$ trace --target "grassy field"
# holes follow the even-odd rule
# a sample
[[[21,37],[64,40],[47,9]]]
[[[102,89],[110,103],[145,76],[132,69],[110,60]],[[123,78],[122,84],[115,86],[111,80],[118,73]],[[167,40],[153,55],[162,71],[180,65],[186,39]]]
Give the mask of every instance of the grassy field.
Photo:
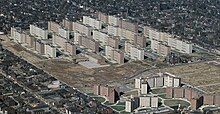
[[[171,107],[175,108],[179,106],[179,103],[182,107],[186,107],[190,106],[190,102],[189,104],[188,102],[183,100],[172,99],[170,100],[164,100],[164,104],[170,107]]]
[[[151,91],[153,94],[157,94],[166,93],[165,90],[167,89],[163,88],[159,88],[155,89],[151,89],[153,90]]]
[[[123,111],[125,108],[125,106],[120,106],[114,105],[116,106],[112,106],[110,107],[118,111]]]
[[[190,84],[194,86],[198,86],[202,89],[208,92],[212,93],[217,92],[217,93],[220,92],[220,65],[215,65],[211,63],[203,62],[201,63],[189,64],[187,65],[177,66],[166,68],[159,70],[162,72],[168,72],[172,74],[176,75],[182,78],[182,81]]]
[[[93,97],[94,99],[102,103],[105,101],[105,98],[101,97]]]
[[[107,101],[103,104],[108,105],[109,105],[109,106],[114,104],[116,103],[111,103],[108,101]]]

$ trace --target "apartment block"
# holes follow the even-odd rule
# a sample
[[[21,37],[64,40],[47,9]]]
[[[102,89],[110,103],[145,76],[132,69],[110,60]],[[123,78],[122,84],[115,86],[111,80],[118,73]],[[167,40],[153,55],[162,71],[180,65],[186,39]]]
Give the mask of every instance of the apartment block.
[[[199,96],[201,97],[193,98],[190,100],[191,105],[191,109],[194,110],[196,110],[203,105],[203,96]]]
[[[35,25],[30,25],[30,34],[35,37],[39,39],[48,39],[48,30],[43,29],[38,27]]]
[[[163,43],[156,40],[151,40],[151,50],[158,53],[160,56],[167,56],[170,52],[171,54],[171,47],[167,45],[163,44]]]
[[[155,52],[157,52],[159,50],[159,46],[160,42],[156,40],[151,40],[151,50]]]
[[[108,23],[108,15],[101,12],[98,12],[98,19],[103,22],[106,23]]]
[[[124,53],[122,51],[118,50],[114,50],[113,53],[113,60],[120,64],[123,64],[124,62]]]
[[[171,53],[171,47],[164,44],[159,43],[161,44],[157,45],[159,46],[157,50],[157,52],[159,55],[164,57]]]
[[[147,96],[140,96],[140,105],[138,106],[143,107],[151,107],[151,97]]]
[[[115,48],[113,49],[118,49],[119,47],[119,42],[120,40],[118,36],[111,36],[109,37],[108,37],[107,41],[107,45],[110,45],[108,46]]]
[[[108,92],[108,86],[100,86],[100,95],[103,96],[108,97],[109,93]]]
[[[119,34],[120,32],[119,36],[123,39],[127,39],[131,42],[134,42],[136,37],[137,33],[130,31],[126,29],[119,29]]]
[[[143,29],[144,31],[143,32],[144,36],[149,38],[149,30],[153,28],[147,27],[149,26],[144,26]]]
[[[160,41],[167,43],[168,43],[168,38],[174,38],[174,36],[168,33],[164,32],[160,32]]]
[[[174,83],[173,77],[167,76],[165,76],[164,79],[164,86],[171,87],[173,87],[173,83]]]
[[[141,83],[141,94],[148,94],[148,83]]]
[[[13,42],[22,43],[22,38],[24,40],[25,39],[25,35],[23,34],[22,33],[21,28],[15,28],[11,27],[11,38],[15,41]]]
[[[160,32],[155,29],[149,29],[148,27],[149,31],[149,39],[152,40],[161,41],[160,34]]]
[[[156,75],[149,77],[146,78],[146,80],[148,84],[150,87],[150,88],[157,87],[165,87],[163,86],[168,87],[180,87],[181,85],[181,78],[177,77],[176,76],[166,72],[164,73],[159,73]]]
[[[109,94],[108,99],[110,103],[116,103],[119,99],[119,91],[117,87],[113,86],[109,86]]]
[[[77,22],[74,22],[74,30],[89,37],[93,36],[92,35],[93,27],[89,26],[90,25],[85,25],[81,23]]]
[[[108,18],[108,24],[114,26],[120,26],[121,27],[122,22],[120,18],[115,16],[109,15]]]
[[[113,48],[109,46],[105,46],[105,55],[108,59],[113,60],[114,52],[114,48]]]
[[[39,54],[44,55],[45,55],[45,50],[46,42],[43,41],[39,39],[36,41],[36,50]]]
[[[136,36],[134,38],[133,43],[137,45],[142,48],[145,48],[146,46],[146,37],[145,37],[142,35],[136,34]]]
[[[66,48],[65,52],[67,52],[72,56],[76,55],[76,45],[70,42],[67,42],[66,44]]]
[[[109,46],[105,46],[105,54],[108,59],[115,61],[120,64],[124,63],[124,53],[119,50],[117,50]]]
[[[103,32],[95,30],[93,30],[93,39],[100,42],[101,46],[107,45],[108,38],[111,37],[109,35]]]
[[[108,29],[108,33],[109,35],[118,36],[122,37],[121,30],[122,29],[117,26],[112,26],[110,25],[106,28]]]
[[[59,28],[61,28],[61,27],[58,23],[51,21],[49,21],[48,24],[48,31],[53,32],[57,34],[59,33]]]
[[[132,98],[134,97],[126,99],[125,106],[125,112],[133,112],[133,110],[139,107],[139,98],[137,97]]]
[[[138,60],[144,60],[144,49],[133,46],[132,46],[130,50],[130,55],[131,59]]]
[[[214,105],[215,104],[214,99],[215,101],[215,95],[214,95],[207,94],[203,95],[204,99],[203,102],[204,100],[203,104],[206,105]]]
[[[83,24],[88,25],[96,29],[101,29],[102,27],[102,21],[100,21],[94,18],[87,16],[83,16]]]
[[[166,74],[166,76],[164,76],[164,86],[171,87],[180,87],[181,83],[181,78],[177,77],[175,77],[175,76],[170,74]]]
[[[62,37],[68,39],[69,39],[70,33],[70,31],[64,28],[58,28],[58,34]]]
[[[62,50],[65,50],[66,49],[66,45],[67,39],[58,35],[54,35],[53,38],[53,43],[61,47]]]
[[[84,47],[87,48],[93,52],[99,52],[99,43],[93,39],[89,38],[86,36],[79,36],[79,45]]]
[[[140,89],[141,89],[141,85],[142,79],[140,78],[135,78],[135,88]]]
[[[125,41],[125,51],[124,49],[125,53],[130,54],[131,52],[131,47],[134,45],[130,43],[131,42]]]
[[[48,58],[49,57],[55,58],[56,56],[56,47],[51,44],[46,44],[45,47],[45,54]]]
[[[100,95],[100,85],[95,85],[97,84],[93,85],[93,93],[96,95]]]
[[[107,99],[108,99],[110,103],[114,103],[118,101],[116,100],[119,100],[119,92],[118,88],[114,86],[112,86],[104,85],[106,86],[102,85],[95,85],[94,84],[93,89],[94,94],[107,97]]]
[[[163,76],[159,76],[155,78],[155,87],[163,87],[164,85],[164,77]]]
[[[183,88],[174,88],[173,90],[174,92],[174,96],[173,94],[174,98],[183,98],[184,96],[184,92],[185,92]]]
[[[27,46],[33,48],[34,47],[36,42],[34,41],[36,40],[33,36],[27,35],[26,36],[26,42]]]
[[[83,35],[76,31],[74,33],[74,40],[73,38],[74,44],[78,44],[79,42],[79,37],[82,36],[83,36]]]
[[[72,31],[74,30],[74,22],[71,21],[66,19],[63,19],[62,24],[65,29]]]
[[[152,96],[151,99],[151,107],[156,108],[158,107],[158,100],[159,102],[158,96]]]
[[[192,99],[192,89],[190,88],[185,88],[185,96],[184,94],[185,99],[190,100]]]
[[[172,38],[168,38],[168,46],[170,46],[172,50],[175,50],[179,52],[188,54],[192,53],[192,44],[190,43],[188,43],[184,41],[182,41],[178,39]]]
[[[121,28],[124,29],[137,33],[138,31],[138,23],[134,22],[136,23],[130,22],[127,20],[122,20],[121,23]]]
[[[155,78],[148,78],[146,79],[148,84],[150,87],[151,88],[155,87]]]
[[[166,98],[173,98],[173,87],[167,87],[166,90]]]
[[[215,105],[218,105],[219,107],[220,103],[220,95],[219,94],[215,94],[215,100],[214,101]]]

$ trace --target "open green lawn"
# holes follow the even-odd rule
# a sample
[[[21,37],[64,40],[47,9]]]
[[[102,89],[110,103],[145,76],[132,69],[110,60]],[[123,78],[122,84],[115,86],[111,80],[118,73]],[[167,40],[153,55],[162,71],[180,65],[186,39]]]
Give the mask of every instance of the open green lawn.
[[[125,105],[125,102],[118,102],[117,105]]]
[[[127,112],[124,111],[120,112],[120,114],[130,114],[130,112]]]
[[[164,104],[173,108],[177,108],[179,104],[183,107],[187,107],[190,106],[190,103],[186,101],[182,100],[175,99],[171,99],[169,100],[164,100]]]
[[[102,103],[106,100],[104,99],[106,98],[100,97],[96,96],[98,97],[93,97],[94,99]]]
[[[165,90],[167,89],[163,88],[159,88],[155,89],[152,89],[151,93],[152,92],[154,94],[158,94],[165,93]]]
[[[121,111],[125,109],[125,106],[120,106],[114,105],[116,106],[111,106],[112,108],[118,111]]]
[[[108,105],[112,105],[116,103],[111,103],[108,101],[107,101],[103,104]]]
[[[166,94],[161,94],[159,95],[158,96],[164,99],[166,98]]]

